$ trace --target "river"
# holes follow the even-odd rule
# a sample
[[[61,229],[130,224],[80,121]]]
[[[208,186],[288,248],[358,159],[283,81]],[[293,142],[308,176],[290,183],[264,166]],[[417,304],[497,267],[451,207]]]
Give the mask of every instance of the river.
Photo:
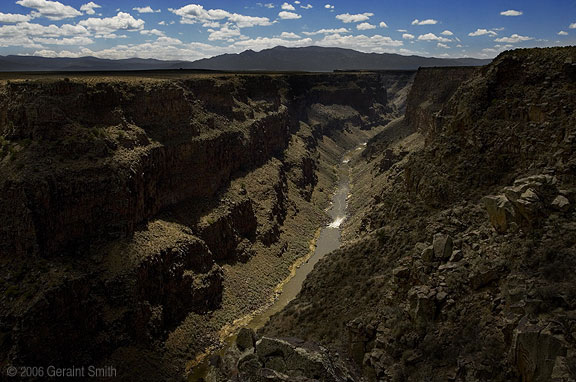
[[[347,201],[350,190],[350,170],[349,163],[352,157],[358,153],[366,144],[362,144],[354,149],[346,152],[337,168],[338,174],[338,183],[330,205],[326,212],[330,219],[330,223],[321,228],[316,240],[314,251],[310,257],[299,263],[290,279],[283,284],[274,303],[262,311],[254,315],[242,326],[256,330],[262,328],[272,316],[280,311],[291,301],[295,298],[302,288],[305,279],[319,261],[327,254],[339,248],[341,243],[341,226],[347,216]],[[208,356],[192,370],[188,380],[192,382],[202,381],[209,369]],[[224,354],[226,347],[231,346],[235,341],[235,335],[231,335],[224,339],[223,348],[218,352]]]

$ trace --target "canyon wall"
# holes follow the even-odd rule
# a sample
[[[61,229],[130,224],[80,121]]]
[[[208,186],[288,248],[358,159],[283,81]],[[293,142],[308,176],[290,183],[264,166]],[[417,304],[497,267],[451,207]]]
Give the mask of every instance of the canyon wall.
[[[264,305],[295,259],[306,254],[315,230],[322,223],[335,178],[332,168],[341,152],[373,134],[369,130],[395,118],[399,104],[389,105],[386,88],[391,83],[397,84],[394,93],[409,85],[412,72],[279,75],[200,75],[166,79],[117,76],[8,81],[0,86],[0,193],[0,259],[2,263],[2,307],[0,313],[0,364],[60,364],[106,362],[122,365],[126,377],[136,372],[149,379],[180,376],[185,361],[217,342],[220,328]]]
[[[503,53],[488,66],[477,69],[420,69],[410,92],[405,119],[394,122],[368,143],[367,153],[355,165],[350,205],[354,214],[344,227],[347,245],[323,259],[307,279],[301,293],[263,329],[261,335],[297,338],[322,345],[371,381],[570,381],[576,378],[574,280],[576,245],[574,197],[576,190],[575,108],[576,102],[576,48],[559,48],[516,50]],[[413,132],[409,136],[386,133],[388,129],[397,129],[399,125]],[[263,375],[263,363],[253,365],[249,375]]]

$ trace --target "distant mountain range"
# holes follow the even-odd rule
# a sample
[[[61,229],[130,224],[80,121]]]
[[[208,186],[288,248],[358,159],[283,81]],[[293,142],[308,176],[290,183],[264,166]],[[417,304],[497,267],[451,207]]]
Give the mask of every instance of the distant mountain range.
[[[296,48],[277,47],[256,52],[251,49],[238,54],[225,54],[195,61],[168,61],[138,58],[117,60],[103,59],[92,57],[70,58],[53,58],[30,56],[0,56],[0,71],[110,71],[180,69],[196,69],[226,71],[311,71],[322,72],[338,70],[414,70],[420,67],[445,66],[477,66],[489,64],[491,60],[464,58],[455,59],[433,58],[384,53],[364,53],[349,49],[318,47],[317,46]]]

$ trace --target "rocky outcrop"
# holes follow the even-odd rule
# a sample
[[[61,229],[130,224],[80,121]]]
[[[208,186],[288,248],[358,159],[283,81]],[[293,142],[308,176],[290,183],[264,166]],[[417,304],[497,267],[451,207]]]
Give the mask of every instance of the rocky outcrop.
[[[294,339],[283,339],[264,337],[258,339],[253,331],[243,328],[238,335],[235,345],[228,348],[225,354],[216,356],[211,362],[211,368],[205,380],[213,382],[222,381],[297,381],[350,382],[355,381],[357,377],[350,373],[341,361],[333,354],[328,353],[326,349]]]

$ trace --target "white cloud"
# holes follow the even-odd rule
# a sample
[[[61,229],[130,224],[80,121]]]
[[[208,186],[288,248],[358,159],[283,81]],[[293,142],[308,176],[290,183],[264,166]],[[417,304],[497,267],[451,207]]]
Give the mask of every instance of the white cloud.
[[[388,25],[384,22],[383,21],[379,23],[379,26],[382,28],[388,28]]]
[[[217,30],[212,29],[208,29],[208,32],[211,32],[208,38],[210,41],[219,40],[228,40],[236,38],[240,38],[243,37],[239,28],[235,27],[229,27],[228,25],[224,25],[221,29]]]
[[[78,25],[82,26],[100,35],[108,35],[119,30],[134,31],[143,29],[145,23],[143,20],[134,18],[132,15],[124,12],[119,12],[116,16],[105,18],[90,18],[80,21]]]
[[[301,32],[305,35],[309,36],[321,34],[338,34],[349,33],[350,31],[346,28],[339,28],[337,29],[322,29],[312,32]]]
[[[573,23],[569,25],[569,29],[576,29],[576,23]]]
[[[376,26],[367,22],[365,22],[357,25],[357,29],[360,30],[367,30],[376,29]]]
[[[405,33],[409,32],[407,30],[403,29],[397,29],[397,32]]]
[[[559,30],[558,35],[563,36],[567,36],[568,34],[568,32],[564,31],[560,31]]]
[[[282,38],[285,39],[297,39],[301,38],[298,34],[291,32],[281,32],[283,33],[279,36]]]
[[[507,37],[498,38],[493,41],[497,42],[501,42],[514,44],[515,43],[533,40],[533,38],[531,37],[523,36],[516,34],[512,34],[511,36]]]
[[[329,4],[325,4],[324,8],[327,9],[333,9],[335,8],[334,5]]]
[[[234,48],[238,48],[242,50],[249,48],[257,51],[278,46],[295,47],[299,47],[308,46],[312,44],[312,38],[306,38],[298,40],[288,40],[279,38],[257,37],[259,38],[245,40],[236,42],[230,46]]]
[[[8,23],[6,24],[17,23],[26,22],[30,20],[32,16],[19,14],[4,13],[0,12],[0,23]]]
[[[433,33],[426,33],[428,34],[420,35],[418,38],[418,40],[423,41],[431,41],[448,42],[453,41],[447,38],[438,36]]]
[[[467,35],[473,37],[486,35],[495,36],[497,35],[497,33],[493,31],[485,29],[478,29],[474,32],[472,32]]]
[[[303,16],[293,12],[283,11],[281,12],[279,12],[278,16],[282,19],[288,20],[291,19],[299,19]]]
[[[439,48],[450,49],[450,46],[447,45],[443,43],[438,42],[440,43],[437,43],[437,47]]]
[[[144,13],[160,13],[161,11],[160,9],[156,10],[153,9],[149,6],[145,6],[147,7],[135,7],[131,9],[134,10],[141,14]]]
[[[523,15],[523,13],[522,11],[512,10],[508,10],[500,13],[500,15],[505,16],[519,16]]]
[[[371,13],[367,12],[368,13],[356,14],[350,14],[348,13],[336,15],[336,19],[340,20],[345,23],[354,23],[366,21],[375,14]]]
[[[258,6],[267,8],[271,9],[275,8],[275,5],[272,3],[256,3]]]
[[[45,26],[38,24],[25,22],[14,25],[5,25],[0,27],[0,38],[36,37],[34,36],[49,38],[53,37],[72,36],[89,36],[89,31],[84,26],[78,25],[64,24],[60,26],[53,25]]]
[[[34,42],[46,45],[88,45],[93,43],[93,40],[87,37],[83,37],[61,38],[62,39],[56,38],[49,38],[37,37],[39,38],[34,38]]]
[[[406,39],[411,40],[415,38],[415,36],[413,34],[405,33],[402,35],[403,39]]]
[[[149,30],[142,30],[141,29],[140,34],[145,35],[153,35],[161,37],[164,37],[165,35],[166,34],[162,31],[156,29],[153,29]]]
[[[95,9],[100,8],[101,8],[101,6],[91,1],[89,3],[83,4],[80,8],[80,10],[86,14],[91,15],[95,14]]]
[[[162,44],[171,45],[176,45],[183,44],[181,40],[172,37],[162,36],[155,41]]]
[[[56,1],[42,0],[17,0],[16,4],[35,10],[31,12],[32,17],[44,17],[53,20],[59,20],[81,16],[81,12],[74,8]]]
[[[230,22],[235,23],[237,27],[242,28],[257,26],[268,26],[273,24],[267,17],[259,17],[249,16],[233,13],[220,9],[212,9],[206,10],[202,5],[194,4],[190,4],[178,9],[169,8],[169,11],[181,17],[180,23],[185,24],[205,23],[207,22],[223,20],[227,19]]]
[[[444,31],[440,33],[443,35],[448,36],[452,36],[455,34],[452,31],[448,30],[444,30]]]
[[[300,8],[305,9],[311,9],[314,7],[310,4],[306,4],[308,5],[301,5]]]
[[[434,25],[438,23],[438,21],[434,19],[430,19],[422,20],[414,19],[411,24],[414,25],[420,25],[418,26],[427,25]]]
[[[292,5],[286,2],[281,5],[281,9],[290,11],[294,11],[295,9],[296,8]]]
[[[383,52],[388,51],[392,48],[403,46],[403,41],[394,40],[387,36],[378,35],[370,36],[370,37],[363,35],[351,35],[343,36],[338,34],[326,35],[322,40],[315,43],[321,46],[336,47],[347,48],[367,52]]]

